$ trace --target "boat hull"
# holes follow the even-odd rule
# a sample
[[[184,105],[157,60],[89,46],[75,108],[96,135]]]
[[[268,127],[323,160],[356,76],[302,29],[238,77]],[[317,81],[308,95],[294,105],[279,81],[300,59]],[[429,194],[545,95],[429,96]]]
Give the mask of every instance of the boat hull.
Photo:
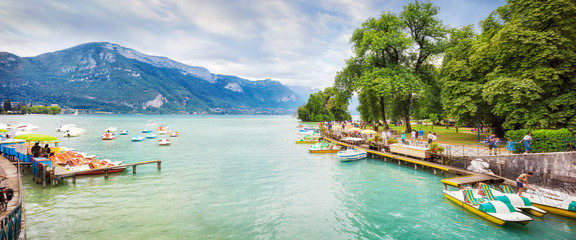
[[[506,223],[506,221],[499,219],[479,210],[479,209],[476,208],[464,202],[463,202],[444,192],[444,196],[458,205],[473,213],[482,217],[490,221],[499,225],[502,225]]]
[[[99,174],[103,174],[106,172],[103,170],[101,171],[97,171],[81,173],[77,173],[77,175],[92,175]],[[108,173],[115,173],[122,172],[127,168],[119,168],[117,169],[110,169],[109,168]]]
[[[318,140],[306,140],[302,141],[296,141],[297,144],[307,144],[318,143]]]
[[[533,202],[531,203],[536,207],[540,208],[550,213],[551,213],[567,217],[576,219],[576,212],[567,210],[568,209],[562,209],[557,207],[546,205],[541,204]]]
[[[478,208],[472,205],[467,203],[463,200],[456,197],[451,194],[463,194],[459,191],[453,192],[444,190],[443,193],[444,196],[458,205],[473,213],[486,219],[489,221],[499,225],[503,225],[509,222],[526,225],[533,219],[523,214],[518,212],[502,213],[497,212],[492,214],[484,212]],[[505,204],[499,201],[489,201],[487,202],[494,204],[496,203]]]
[[[333,149],[317,150],[309,149],[309,152],[312,153],[336,153],[340,151],[339,149]]]

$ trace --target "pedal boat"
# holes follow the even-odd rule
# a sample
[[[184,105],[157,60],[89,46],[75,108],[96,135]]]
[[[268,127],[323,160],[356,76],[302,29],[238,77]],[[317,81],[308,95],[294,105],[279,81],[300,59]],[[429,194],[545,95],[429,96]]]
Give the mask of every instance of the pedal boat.
[[[340,146],[337,145],[337,144],[329,142],[320,142],[310,146],[308,149],[310,153],[336,153],[340,151]]]
[[[554,191],[546,192],[539,190],[536,191],[532,190],[526,190],[523,195],[531,201],[534,206],[542,209],[548,212],[559,215],[571,218],[576,219],[576,197],[568,195],[564,193]]]
[[[490,201],[477,194],[477,189],[471,189],[462,185],[452,183],[447,179],[442,179],[441,181],[444,185],[443,193],[444,197],[452,201],[463,208],[496,224],[501,225],[508,223],[517,223],[525,225],[534,219],[519,212],[510,204],[499,201]]]
[[[502,192],[497,190],[493,188],[490,188],[490,191],[497,200],[507,203],[509,203],[516,208],[521,210],[523,212],[539,217],[543,217],[547,212],[541,208],[535,207],[529,199],[525,197],[521,197],[517,194],[513,192],[510,186],[506,185],[501,185]],[[484,190],[486,197],[490,196],[486,192],[486,190]],[[484,189],[490,186],[487,185],[482,187]]]

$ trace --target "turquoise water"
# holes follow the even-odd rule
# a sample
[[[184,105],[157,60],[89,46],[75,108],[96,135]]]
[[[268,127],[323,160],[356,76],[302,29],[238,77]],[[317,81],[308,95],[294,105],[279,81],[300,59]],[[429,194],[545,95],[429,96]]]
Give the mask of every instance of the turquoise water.
[[[29,239],[103,239],[112,237],[123,239],[524,239],[537,237],[543,239],[574,239],[576,231],[576,220],[550,214],[527,225],[495,225],[458,207],[443,197],[441,179],[450,175],[435,175],[429,170],[415,170],[413,166],[399,165],[395,162],[372,159],[341,163],[334,154],[308,154],[306,145],[294,144],[295,130],[299,122],[288,116],[195,116],[82,115],[78,116],[2,116],[0,122],[23,121],[40,126],[40,132],[55,135],[54,129],[62,122],[73,123],[88,130],[87,134],[77,138],[62,138],[62,145],[97,155],[101,159],[120,160],[127,163],[159,159],[163,161],[159,172],[155,164],[139,166],[135,176],[130,169],[106,179],[102,176],[80,177],[74,185],[69,179],[54,188],[44,188],[32,182],[30,174],[25,176],[25,190],[27,233]],[[155,140],[133,143],[128,139],[141,132],[148,120],[168,123],[171,129],[179,131],[181,137],[171,138],[172,146],[160,148]],[[131,131],[128,136],[119,136],[113,141],[100,141],[103,130],[111,126]]]

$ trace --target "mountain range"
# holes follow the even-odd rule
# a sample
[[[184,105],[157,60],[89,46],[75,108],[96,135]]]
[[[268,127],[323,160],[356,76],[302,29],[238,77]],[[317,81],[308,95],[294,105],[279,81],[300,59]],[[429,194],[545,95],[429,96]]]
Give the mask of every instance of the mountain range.
[[[43,54],[33,57],[22,57],[6,52],[0,52],[0,99],[21,102],[39,104],[57,104],[64,108],[79,109],[83,111],[102,111],[118,113],[176,113],[199,114],[292,114],[296,108],[306,102],[310,93],[318,90],[307,87],[287,86],[269,79],[253,81],[234,76],[214,74],[202,67],[187,65],[164,57],[152,56],[115,44],[103,42],[95,42],[80,45],[67,49]]]

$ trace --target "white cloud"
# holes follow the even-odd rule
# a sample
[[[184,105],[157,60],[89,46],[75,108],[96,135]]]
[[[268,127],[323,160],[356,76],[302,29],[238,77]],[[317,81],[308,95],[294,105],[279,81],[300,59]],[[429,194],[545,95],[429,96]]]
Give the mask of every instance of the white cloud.
[[[287,84],[320,87],[330,86],[336,73],[344,66],[345,60],[351,56],[351,47],[348,41],[354,29],[369,17],[378,17],[383,10],[398,13],[410,1],[404,0],[389,1],[383,0],[326,0],[316,1],[294,0],[213,0],[209,1],[191,0],[95,0],[77,1],[71,0],[53,1],[33,0],[29,1],[5,0],[0,2],[0,51],[6,51],[22,56],[31,56],[67,48],[87,42],[96,41],[113,42],[146,54],[164,56],[190,65],[207,67],[213,73],[235,75],[253,80],[270,78]],[[497,7],[504,4],[505,0],[485,1],[438,0],[434,3],[442,8],[439,15],[444,22],[453,26],[475,24]]]

